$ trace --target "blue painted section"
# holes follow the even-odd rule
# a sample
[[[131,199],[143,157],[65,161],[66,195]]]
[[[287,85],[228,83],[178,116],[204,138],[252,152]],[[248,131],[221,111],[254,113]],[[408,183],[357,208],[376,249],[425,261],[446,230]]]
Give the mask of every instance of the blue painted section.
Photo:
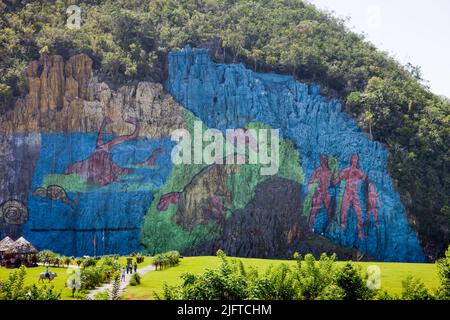
[[[66,183],[64,187],[69,198],[78,202],[72,206],[59,200],[53,200],[43,197],[33,196],[33,191],[42,186],[49,175],[55,175],[64,183],[64,171],[70,164],[87,158],[94,150],[97,134],[93,133],[63,133],[59,134],[42,134],[40,155],[35,168],[30,192],[28,198],[29,218],[23,229],[23,235],[39,249],[49,249],[62,254],[75,256],[100,254],[126,254],[140,250],[140,232],[144,216],[153,199],[153,193],[165,183],[171,170],[170,151],[174,145],[169,139],[153,140],[141,138],[118,145],[112,151],[112,158],[117,165],[132,170],[129,175],[121,177],[122,181],[103,186],[86,185],[86,190],[80,192],[79,187]],[[156,148],[162,148],[166,151],[163,155],[157,156],[156,167],[140,167],[135,165],[146,160]]]
[[[248,70],[241,64],[228,65],[214,63],[206,50],[187,49],[169,54],[169,78],[165,87],[183,106],[191,111],[209,127],[221,130],[243,127],[249,122],[261,122],[280,129],[281,136],[292,140],[299,149],[302,159],[302,166],[308,181],[314,169],[319,166],[320,154],[337,157],[341,170],[349,166],[351,156],[356,153],[360,157],[359,168],[366,173],[379,195],[382,206],[379,210],[379,229],[376,228],[372,219],[365,231],[368,235],[367,239],[357,238],[355,211],[351,208],[348,215],[347,229],[343,231],[334,223],[328,229],[324,207],[317,217],[314,227],[315,232],[322,233],[331,240],[346,247],[354,247],[381,261],[403,261],[420,262],[426,260],[415,233],[408,223],[403,206],[387,171],[387,152],[381,144],[368,139],[349,116],[341,111],[341,105],[337,100],[329,101],[320,94],[320,87],[316,85],[309,85],[296,81],[290,76],[271,74],[261,74]],[[365,202],[366,194],[359,185],[359,196],[366,221]],[[330,195],[339,194],[339,187],[329,189]]]

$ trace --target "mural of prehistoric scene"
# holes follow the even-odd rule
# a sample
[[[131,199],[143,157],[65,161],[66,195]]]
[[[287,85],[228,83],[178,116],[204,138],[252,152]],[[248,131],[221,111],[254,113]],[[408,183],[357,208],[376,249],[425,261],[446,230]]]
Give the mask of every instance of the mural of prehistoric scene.
[[[273,258],[289,258],[295,252],[336,252],[341,259],[356,257],[386,261],[424,261],[424,255],[415,233],[408,223],[403,206],[387,171],[387,155],[382,145],[369,139],[341,109],[339,102],[321,96],[319,87],[298,82],[290,76],[256,73],[242,66],[214,63],[206,50],[188,48],[169,54],[168,77],[165,85],[143,82],[113,90],[93,76],[91,59],[82,54],[65,61],[59,56],[44,56],[27,68],[28,95],[17,102],[16,108],[1,117],[0,142],[0,234],[15,237],[23,235],[41,249],[47,248],[68,255],[94,255],[140,251],[155,253],[173,249],[188,254],[214,254],[219,247],[234,256]],[[175,144],[170,135],[175,129],[185,129],[193,134],[195,121],[201,121],[204,128],[218,129],[226,136],[226,129],[249,130],[280,129],[279,168],[275,175],[261,175],[262,164],[172,164],[171,154]],[[259,149],[254,140],[249,140],[250,148]],[[224,153],[224,159],[236,155]],[[55,89],[55,78],[61,80]]]

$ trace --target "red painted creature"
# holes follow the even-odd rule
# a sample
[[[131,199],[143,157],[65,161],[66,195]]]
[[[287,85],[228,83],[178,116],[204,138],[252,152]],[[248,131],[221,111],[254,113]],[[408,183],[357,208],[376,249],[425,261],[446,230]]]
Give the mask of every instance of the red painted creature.
[[[327,210],[329,221],[331,221],[333,216],[333,212],[331,204],[331,200],[328,192],[332,179],[333,174],[328,165],[328,157],[324,156],[320,156],[320,166],[313,173],[309,181],[308,186],[309,191],[313,183],[316,179],[318,183],[317,188],[313,197],[311,213],[309,223],[309,229],[312,230],[315,219],[317,215],[323,204],[324,204]]]
[[[170,204],[177,204],[179,200],[180,196],[181,193],[177,192],[172,192],[162,196],[157,206],[158,211],[166,211],[168,208]]]
[[[151,155],[143,164],[143,165],[148,166],[153,166],[157,163],[156,162],[158,155],[160,155],[164,154],[164,150],[161,148],[157,148]]]
[[[106,117],[103,121],[99,132],[94,152],[86,159],[72,164],[65,170],[65,174],[78,174],[89,182],[100,185],[106,185],[116,181],[120,182],[117,175],[124,175],[129,173],[129,170],[118,166],[111,158],[111,149],[119,144],[138,138],[140,126],[137,120],[133,118],[127,121],[129,123],[135,125],[135,129],[132,134],[118,137],[106,142],[104,140],[104,131],[106,126],[112,122],[111,119]]]
[[[349,207],[352,205],[357,215],[358,225],[357,224],[358,234],[358,238],[365,238],[362,229],[362,225],[363,221],[362,216],[362,211],[360,201],[358,194],[358,185],[360,181],[368,181],[366,176],[358,167],[359,156],[355,153],[351,158],[351,165],[347,168],[342,171],[333,182],[334,186],[335,185],[339,184],[342,180],[346,180],[346,184],[342,202],[341,219],[341,229],[345,230]]]

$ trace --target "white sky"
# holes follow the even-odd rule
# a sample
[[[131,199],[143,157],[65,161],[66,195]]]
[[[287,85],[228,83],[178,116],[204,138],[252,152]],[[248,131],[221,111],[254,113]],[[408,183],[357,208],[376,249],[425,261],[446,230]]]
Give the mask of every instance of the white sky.
[[[431,0],[427,1],[419,0],[308,0],[319,8],[334,11],[339,17],[349,17],[350,21],[346,24],[354,31],[366,34],[368,40],[375,44],[380,49],[386,51],[403,63],[410,62],[414,65],[420,66],[423,74],[423,78],[427,81],[433,92],[450,97],[450,0]]]

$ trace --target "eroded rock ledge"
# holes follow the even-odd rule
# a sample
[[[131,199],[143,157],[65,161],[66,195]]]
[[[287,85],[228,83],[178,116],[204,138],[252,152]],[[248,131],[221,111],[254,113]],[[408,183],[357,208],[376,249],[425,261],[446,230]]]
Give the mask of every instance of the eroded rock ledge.
[[[31,62],[25,70],[27,90],[26,96],[18,99],[13,109],[1,117],[0,134],[43,132],[97,132],[104,118],[109,116],[114,124],[108,129],[114,134],[122,134],[129,133],[132,127],[123,121],[133,117],[139,119],[142,127],[141,135],[155,138],[170,135],[171,131],[184,127],[184,121],[182,117],[182,108],[175,102],[171,96],[165,93],[161,84],[148,82],[141,82],[136,85],[121,86],[118,90],[112,90],[105,82],[99,82],[92,69],[92,61],[86,54],[80,54],[72,57],[66,62],[61,56],[55,55],[51,56],[43,55],[39,60]]]

